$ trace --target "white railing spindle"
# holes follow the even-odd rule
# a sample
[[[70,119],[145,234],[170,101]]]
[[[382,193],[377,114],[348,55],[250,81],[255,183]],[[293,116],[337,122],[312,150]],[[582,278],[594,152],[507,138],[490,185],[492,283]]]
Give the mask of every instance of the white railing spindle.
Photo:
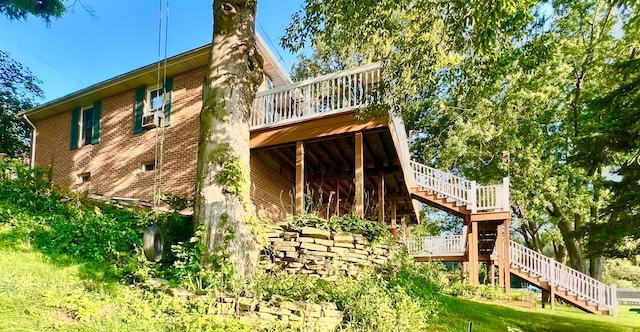
[[[533,276],[549,282],[550,286],[555,286],[591,304],[596,305],[602,310],[608,310],[615,316],[617,301],[615,298],[615,285],[610,286],[556,261],[537,252],[511,241],[509,250],[511,265]]]
[[[251,130],[256,129],[308,119],[329,114],[349,111],[365,105],[367,101],[366,94],[373,91],[373,87],[380,75],[382,63],[376,63],[348,70],[342,71],[281,87],[260,92],[256,94],[250,120]],[[372,78],[363,80],[363,76]]]

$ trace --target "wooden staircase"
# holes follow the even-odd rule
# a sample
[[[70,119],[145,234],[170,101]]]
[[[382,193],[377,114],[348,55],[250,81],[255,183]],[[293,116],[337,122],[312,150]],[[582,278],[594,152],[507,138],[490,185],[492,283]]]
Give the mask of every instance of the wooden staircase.
[[[510,273],[542,289],[551,293],[552,306],[556,296],[587,312],[615,316],[617,303],[615,285],[607,285],[582,273],[539,253],[514,242],[510,241],[509,247],[510,263]]]
[[[477,273],[478,261],[501,262],[505,268],[504,276],[507,280],[505,286],[508,292],[508,276],[512,274],[550,293],[553,309],[556,296],[585,311],[597,314],[616,314],[616,285],[610,286],[543,255],[509,240],[508,232],[510,215],[509,196],[509,179],[505,178],[501,185],[479,186],[474,182],[409,160],[409,175],[412,198],[453,215],[463,218],[465,222],[465,234],[405,239],[405,244],[416,260],[440,259],[444,261],[465,261],[474,266]],[[468,226],[470,237],[466,235]],[[500,258],[501,252],[506,253]]]
[[[439,209],[451,214],[459,217],[463,217],[466,215],[470,215],[471,211],[466,205],[462,205],[459,201],[454,201],[442,195],[429,190],[423,190],[418,187],[413,187],[410,189],[412,198],[417,200],[428,205]]]

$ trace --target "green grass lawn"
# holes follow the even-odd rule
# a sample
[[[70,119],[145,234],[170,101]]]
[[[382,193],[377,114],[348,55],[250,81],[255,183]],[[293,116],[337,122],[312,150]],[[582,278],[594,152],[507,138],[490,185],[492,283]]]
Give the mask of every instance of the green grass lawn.
[[[550,310],[548,306],[545,310],[539,306],[537,310],[509,307],[498,304],[485,303],[442,295],[439,300],[446,306],[439,318],[434,324],[434,331],[466,331],[469,321],[473,322],[473,331],[592,331],[640,331],[640,314],[629,312],[629,306],[618,306],[618,317],[606,316],[601,316],[585,313],[573,307],[558,305],[554,311]]]
[[[199,304],[186,303],[165,295],[145,292],[137,288],[100,278],[100,271],[86,271],[84,266],[56,257],[52,258],[37,251],[24,241],[10,235],[10,227],[0,222],[0,331],[200,331],[198,321],[205,319],[219,327],[213,331],[235,331],[249,328],[234,320],[209,314],[202,315],[203,310],[191,310],[187,307]],[[438,298],[441,302],[439,318],[431,324],[434,331],[466,331],[469,321],[473,322],[473,331],[640,331],[640,314],[628,312],[629,307],[619,307],[619,317],[599,316],[584,313],[574,308],[560,306],[554,311],[547,309],[528,310],[478,302],[443,295]]]
[[[100,277],[100,271],[86,271],[84,266],[57,257],[53,258],[34,250],[29,244],[11,235],[10,227],[0,221],[0,331],[165,331],[200,331],[199,325],[215,326],[209,331],[249,331],[249,327],[235,320],[213,315],[201,315],[196,313],[207,310],[193,310],[193,306],[208,305],[208,303],[187,303],[167,295],[147,292]]]

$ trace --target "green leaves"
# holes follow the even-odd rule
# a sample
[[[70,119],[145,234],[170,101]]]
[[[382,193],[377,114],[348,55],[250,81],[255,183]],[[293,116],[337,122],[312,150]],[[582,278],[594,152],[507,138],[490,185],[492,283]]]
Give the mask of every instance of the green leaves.
[[[16,157],[20,154],[28,151],[28,142],[30,130],[27,124],[15,118],[20,111],[27,110],[35,106],[35,99],[43,97],[43,91],[39,88],[40,81],[26,68],[11,58],[9,53],[0,50],[0,153],[5,153],[12,157]],[[2,11],[2,5],[0,5],[0,14]]]
[[[51,22],[51,18],[60,18],[65,12],[66,8],[61,0],[50,0],[30,1],[11,0],[7,1],[0,1],[0,14],[3,14],[11,20],[26,20],[29,15],[32,15],[44,19],[48,26]]]

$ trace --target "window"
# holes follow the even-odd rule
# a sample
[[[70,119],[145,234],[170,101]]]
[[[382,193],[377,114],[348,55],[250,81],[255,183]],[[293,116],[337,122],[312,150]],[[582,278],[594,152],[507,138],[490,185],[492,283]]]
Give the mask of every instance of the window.
[[[151,162],[146,162],[142,164],[142,172],[151,171],[155,170],[155,162],[153,161],[149,161]]]
[[[80,146],[91,144],[93,133],[93,107],[88,108],[84,108],[81,114],[82,118],[80,124]]]
[[[133,133],[137,134],[149,129],[161,126],[167,127],[171,125],[171,115],[173,82],[173,78],[167,77],[164,83],[164,87],[156,85],[151,87],[143,86],[136,89],[135,96],[133,124]]]
[[[95,144],[99,143],[100,139],[100,128],[101,122],[102,102],[97,100],[93,105],[86,106],[81,108],[72,109],[70,129],[70,149],[74,150],[81,146]]]
[[[160,125],[160,121],[163,116],[163,104],[164,98],[162,88],[157,88],[148,90],[145,102],[144,112],[143,119],[143,127],[150,126],[155,127]]]
[[[147,96],[147,101],[145,109],[145,115],[151,115],[157,112],[162,110],[163,102],[163,93],[161,87],[153,90],[149,90]]]
[[[86,172],[88,173],[82,173],[77,175],[77,184],[82,184],[88,182],[89,182],[91,177],[90,172]]]

